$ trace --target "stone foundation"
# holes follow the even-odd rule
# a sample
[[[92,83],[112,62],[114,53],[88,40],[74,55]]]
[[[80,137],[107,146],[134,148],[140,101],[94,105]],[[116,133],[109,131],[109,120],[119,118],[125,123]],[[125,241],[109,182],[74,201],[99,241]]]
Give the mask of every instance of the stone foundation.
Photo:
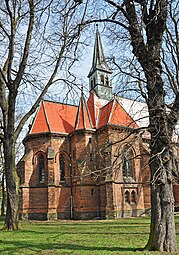
[[[47,213],[20,213],[19,215],[19,219],[22,220],[37,220],[44,221],[48,220],[48,216]]]

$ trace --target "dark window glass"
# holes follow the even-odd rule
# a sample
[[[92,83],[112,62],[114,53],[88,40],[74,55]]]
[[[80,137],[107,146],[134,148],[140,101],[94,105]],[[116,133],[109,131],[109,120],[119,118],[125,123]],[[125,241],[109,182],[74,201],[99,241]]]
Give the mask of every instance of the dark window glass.
[[[129,191],[126,191],[124,195],[124,199],[126,203],[130,203],[130,199],[129,198],[130,194]]]
[[[107,75],[105,78],[106,82],[105,80],[106,83],[106,86],[109,86],[109,80]]]
[[[122,160],[122,164],[123,176],[128,177],[133,177],[133,155],[131,150],[127,149],[125,149],[123,153]]]
[[[39,182],[44,182],[45,180],[45,165],[44,156],[43,155],[39,155],[38,159],[38,163],[39,177]]]
[[[65,160],[63,155],[60,155],[60,179],[62,182],[65,178]]]
[[[131,192],[131,201],[132,203],[136,203],[136,194],[134,190]]]
[[[101,85],[104,85],[104,75],[101,75],[100,77],[101,81]]]

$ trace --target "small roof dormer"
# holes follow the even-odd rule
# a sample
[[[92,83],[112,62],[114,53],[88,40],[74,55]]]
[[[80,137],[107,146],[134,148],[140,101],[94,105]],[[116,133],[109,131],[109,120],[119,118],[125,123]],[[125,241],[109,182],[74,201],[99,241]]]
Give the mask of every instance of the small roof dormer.
[[[112,70],[108,65],[105,58],[102,43],[100,34],[97,25],[96,31],[96,35],[94,47],[93,56],[92,66],[88,75],[89,81],[89,87],[90,91],[94,90],[99,97],[105,99],[111,99],[112,97],[112,89],[111,78]]]

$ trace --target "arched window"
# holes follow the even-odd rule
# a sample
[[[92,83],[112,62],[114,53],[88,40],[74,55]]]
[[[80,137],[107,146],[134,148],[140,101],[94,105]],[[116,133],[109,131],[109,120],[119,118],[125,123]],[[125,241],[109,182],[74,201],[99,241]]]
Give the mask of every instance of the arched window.
[[[44,183],[45,181],[45,160],[43,155],[41,154],[39,154],[38,159],[38,167],[39,177],[39,181],[40,183]]]
[[[136,194],[134,190],[131,192],[131,201],[132,203],[136,203]]]
[[[129,191],[125,191],[124,197],[124,201],[127,203],[130,203],[130,195]]]
[[[59,164],[60,162],[60,181],[64,181],[65,179],[65,159],[63,155],[60,155],[59,162],[60,160]]]
[[[102,73],[100,77],[101,81],[101,85],[104,85],[104,75]]]
[[[131,149],[130,148],[126,148],[123,150],[122,157],[122,166],[123,176],[126,177],[133,177],[133,154]]]

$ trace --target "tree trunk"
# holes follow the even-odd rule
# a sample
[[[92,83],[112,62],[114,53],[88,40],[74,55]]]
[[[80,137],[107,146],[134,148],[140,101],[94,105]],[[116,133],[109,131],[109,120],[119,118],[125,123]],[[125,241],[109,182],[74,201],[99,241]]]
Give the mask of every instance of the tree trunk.
[[[156,204],[155,205],[155,206],[156,207],[152,206],[151,211],[151,226],[150,235],[146,249],[151,250],[165,251],[169,252],[176,251],[176,241],[175,231],[174,212],[173,207],[174,209],[173,188],[171,182],[169,183],[162,184],[156,183],[152,183],[151,185],[152,201],[152,205]]]
[[[5,204],[6,199],[6,195],[4,182],[5,182],[4,174],[3,172],[2,179],[2,195],[1,210],[1,216],[4,216],[5,214],[5,206],[6,202]]]
[[[5,227],[3,228],[10,230],[14,230],[18,229],[18,187],[17,182],[18,184],[18,178],[16,173],[15,164],[15,142],[16,142],[14,137],[15,121],[15,107],[17,91],[13,88],[12,88],[9,94],[8,103],[8,110],[6,114],[4,114],[4,123],[6,123],[5,127],[4,136],[4,140],[3,145],[4,149],[4,153],[5,175],[6,179],[7,201],[7,205],[5,223]]]
[[[160,153],[154,154],[153,153],[154,157],[151,157],[150,164],[151,171],[152,175],[151,180],[151,223],[151,227],[149,240],[146,248],[150,250],[154,250],[171,252],[176,251],[176,236],[175,232],[174,209],[174,199],[173,195],[172,174],[172,164],[171,153],[170,149],[166,149],[164,144],[163,148]]]
[[[145,249],[171,252],[176,251],[176,236],[175,232],[174,209],[174,203],[173,190],[172,179],[173,163],[172,140],[172,134],[170,131],[168,123],[168,116],[164,101],[165,93],[163,89],[163,83],[159,69],[156,68],[152,70],[149,76],[148,85],[148,102],[149,114],[151,139],[150,148],[151,152],[150,163],[149,161],[151,172],[151,227],[149,241]],[[149,78],[153,77],[152,79]]]
[[[5,167],[7,196],[7,205],[5,223],[5,227],[3,228],[10,230],[17,230],[18,228],[18,195],[16,187],[16,179],[15,160],[15,153],[14,146],[7,143],[6,142],[5,149]]]
[[[162,69],[160,53],[162,46],[163,37],[166,26],[167,16],[167,6],[170,2],[166,0],[158,1],[145,1],[124,0],[122,4],[118,1],[105,0],[108,3],[115,8],[112,18],[107,17],[107,20],[113,23],[118,24],[124,28],[129,32],[132,51],[143,69],[147,83],[147,87],[141,90],[142,96],[147,88],[145,96],[147,102],[149,113],[149,131],[151,135],[150,146],[150,154],[151,186],[151,228],[149,240],[145,249],[171,252],[176,251],[176,241],[174,215],[174,204],[172,179],[172,173],[174,169],[174,156],[172,150],[172,134],[176,126],[179,110],[179,92],[176,98],[170,112],[166,109],[165,102],[165,95],[164,86],[162,78]],[[175,63],[175,54],[173,54],[171,49],[171,57]],[[123,23],[123,19],[118,18],[118,13],[124,17],[125,23]],[[173,80],[173,73],[169,79]],[[171,35],[170,39],[174,42]]]

